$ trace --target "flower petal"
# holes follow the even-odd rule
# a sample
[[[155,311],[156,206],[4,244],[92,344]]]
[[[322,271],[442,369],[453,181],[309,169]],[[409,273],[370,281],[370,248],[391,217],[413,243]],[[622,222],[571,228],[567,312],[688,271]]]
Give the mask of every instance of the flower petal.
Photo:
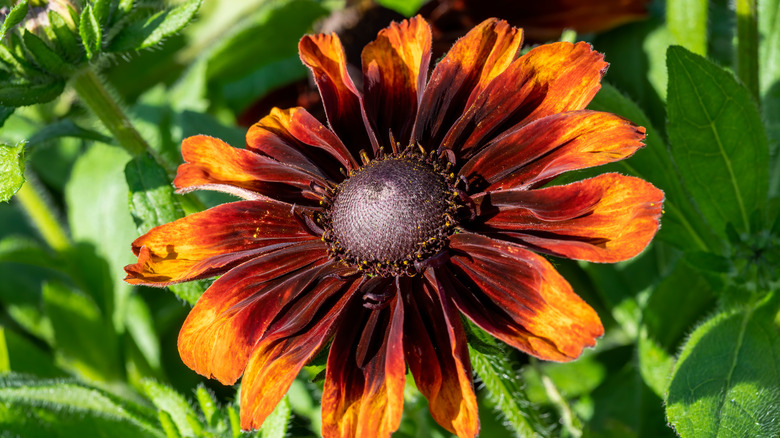
[[[324,188],[331,187],[328,178],[317,168],[304,169],[292,165],[284,164],[274,159],[248,150],[235,148],[218,139],[202,135],[186,138],[182,145],[182,153],[185,163],[179,166],[174,183],[180,193],[187,193],[201,188],[226,192],[248,199],[257,199],[270,198],[293,204],[315,205],[323,197],[312,190],[312,183]]]
[[[372,310],[365,308],[360,300],[356,300],[351,304],[344,321],[336,333],[329,354],[322,400],[322,433],[324,438],[375,437],[389,437],[400,425],[404,399],[405,369],[402,339],[404,314],[402,301],[398,295],[395,282],[388,282],[385,287],[390,288],[395,297],[383,308]]]
[[[455,150],[459,157],[467,158],[501,133],[515,129],[534,120],[554,114],[584,109],[600,88],[600,81],[608,66],[603,60],[603,55],[594,51],[589,44],[582,42],[575,44],[560,42],[537,47],[517,59],[488,85],[481,94],[472,99],[464,114],[454,125],[443,142],[444,147]]]
[[[516,241],[553,255],[596,262],[613,263],[634,257],[647,246],[658,229],[663,206],[664,195],[662,191],[642,179],[611,173],[563,186],[553,186],[536,190],[503,190],[475,196],[473,201],[480,206],[479,225],[471,228],[483,234],[494,234],[494,237]]]
[[[283,110],[274,107],[268,115],[250,127],[247,133],[247,149],[266,155],[282,163],[292,163],[297,166],[315,173],[323,172],[333,179],[341,178],[339,168],[342,167],[348,170],[359,167],[354,157],[337,136],[303,108],[295,108]]]
[[[341,318],[345,307],[351,299],[360,282],[353,279],[342,279],[338,273],[321,278],[317,283],[301,293],[296,300],[285,309],[283,314],[270,325],[256,346],[250,358],[242,380],[240,421],[242,430],[258,429],[280,401],[303,366],[326,344],[332,333],[334,324]]]
[[[172,283],[210,277],[223,274],[232,267],[267,250],[274,249],[276,245],[308,240],[317,240],[293,217],[290,205],[277,202],[261,201],[245,201],[223,204],[152,229],[132,242],[133,253],[139,257],[138,262],[125,267],[127,283],[161,287]]]
[[[323,275],[320,265],[327,260],[327,251],[320,241],[310,241],[290,245],[256,258],[234,268],[214,282],[199,299],[182,326],[178,339],[178,348],[182,361],[196,372],[209,378],[215,378],[225,385],[232,385],[241,376],[256,342],[279,312],[315,279]]]
[[[437,149],[445,135],[455,121],[461,116],[471,100],[481,92],[493,79],[507,68],[515,59],[522,43],[522,31],[510,26],[505,22],[494,19],[490,19],[483,22],[454,44],[447,54],[433,71],[429,83],[424,92],[413,130],[413,140],[429,149]]]
[[[299,43],[299,52],[302,62],[310,68],[319,89],[329,124],[332,129],[351,152],[353,157],[358,158],[360,150],[374,151],[378,150],[378,144],[374,134],[367,121],[359,93],[348,73],[345,52],[338,37],[335,33],[330,35],[322,34],[304,36]]]
[[[427,23],[419,16],[393,24],[379,32],[378,38],[363,49],[362,56],[364,83],[364,103],[368,119],[377,135],[379,142],[389,150],[394,150],[396,145],[390,143],[388,133],[392,132],[394,139],[403,146],[408,145],[411,134],[412,125],[425,84],[430,57],[431,43],[431,30]]]
[[[428,399],[430,412],[435,420],[444,428],[462,438],[476,436],[479,430],[478,407],[473,387],[472,374],[466,337],[457,310],[453,308],[449,298],[442,298],[437,290],[426,281],[414,281],[411,289],[403,291],[405,306],[404,335],[404,345],[405,357],[418,389]]]
[[[603,328],[595,311],[572,291],[571,286],[544,258],[513,243],[500,241],[472,233],[459,233],[450,237],[450,249],[452,256],[449,264],[435,270],[436,279],[462,312],[483,329],[512,346],[544,360],[569,361],[579,356],[584,348],[595,345],[595,339],[603,334]]]
[[[644,145],[645,129],[613,114],[586,110],[581,110],[552,115],[532,122],[499,138],[480,151],[461,168],[460,173],[467,178],[473,191],[523,188],[540,185],[567,171],[596,166],[627,158]]]

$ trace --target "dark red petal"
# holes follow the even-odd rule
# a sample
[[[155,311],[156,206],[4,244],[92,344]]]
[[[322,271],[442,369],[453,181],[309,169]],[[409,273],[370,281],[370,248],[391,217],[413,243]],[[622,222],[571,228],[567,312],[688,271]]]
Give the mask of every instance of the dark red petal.
[[[303,366],[312,359],[331,337],[335,325],[341,317],[347,303],[352,299],[359,282],[353,279],[342,279],[337,273],[323,278],[314,286],[301,293],[298,298],[284,310],[282,315],[271,324],[255,347],[250,358],[242,381],[240,407],[241,430],[258,429],[280,401]]]
[[[462,438],[476,436],[479,430],[478,407],[472,383],[472,374],[466,337],[457,311],[453,306],[448,297],[442,299],[438,291],[426,281],[414,281],[408,290],[402,291],[405,307],[404,334],[404,350],[406,359],[418,389],[428,399],[430,412],[435,420],[444,428]]]
[[[648,245],[658,229],[663,207],[664,193],[649,183],[637,178],[611,173],[563,186],[554,186],[536,190],[503,190],[475,196],[473,201],[481,207],[479,217],[472,229],[484,233],[496,233],[495,237],[518,241],[553,255],[596,262],[614,263],[634,257]]]
[[[295,108],[283,110],[274,107],[268,115],[250,127],[246,137],[248,149],[268,156],[282,163],[292,163],[297,166],[313,172],[325,172],[332,178],[339,177],[339,167],[348,170],[359,167],[356,160],[337,136],[303,108]]]
[[[348,74],[346,58],[343,48],[337,34],[305,35],[299,42],[299,52],[302,62],[310,68],[319,89],[330,126],[354,157],[358,159],[360,149],[369,152],[378,150],[377,141],[373,132],[369,126],[364,112],[360,94]]]
[[[329,354],[322,400],[322,433],[324,438],[375,437],[388,437],[399,427],[404,404],[405,367],[402,338],[404,317],[403,304],[392,281],[384,287],[392,289],[384,293],[396,294],[385,307],[374,310],[366,309],[359,299],[352,303],[336,333]]]
[[[221,275],[234,266],[280,244],[318,239],[293,218],[290,205],[271,201],[243,201],[220,205],[155,228],[138,238],[132,244],[133,253],[139,257],[138,262],[125,267],[127,283],[161,287],[173,283]]]
[[[566,171],[596,166],[627,158],[644,145],[645,130],[618,116],[609,113],[581,110],[552,115],[532,122],[499,138],[480,151],[463,166],[460,172],[471,183],[472,191],[523,188],[539,185]]]
[[[607,68],[602,55],[594,51],[589,44],[582,42],[575,44],[561,42],[543,45],[533,49],[515,61],[490,83],[481,94],[472,98],[464,114],[454,125],[444,141],[444,147],[453,149],[459,157],[468,157],[490,141],[503,133],[533,121],[553,114],[585,108],[600,88],[600,81]]]
[[[293,204],[316,205],[322,197],[311,189],[313,184],[323,187],[330,187],[329,179],[317,167],[305,169],[294,164],[284,164],[274,159],[248,150],[235,148],[216,138],[200,135],[184,139],[182,146],[182,153],[185,163],[179,166],[174,184],[180,194],[199,189],[206,189],[226,192],[248,199],[259,199],[270,198]]]
[[[595,311],[574,293],[568,282],[542,257],[517,245],[470,233],[459,233],[450,237],[450,249],[452,257],[449,264],[435,270],[435,276],[441,287],[463,313],[483,329],[512,346],[544,360],[569,361],[579,356],[584,348],[595,345],[595,339],[603,334],[603,328]]]
[[[324,275],[321,266],[327,259],[327,250],[318,240],[288,245],[281,249],[263,255],[234,268],[214,282],[200,298],[188,316],[179,333],[178,348],[182,361],[196,372],[209,378],[215,378],[225,385],[232,385],[242,374],[254,345],[283,307],[298,296],[312,281]]]
[[[380,144],[390,150],[396,146],[390,144],[388,132],[392,132],[394,139],[404,147],[409,143],[413,121],[424,89],[430,57],[431,43],[431,30],[427,23],[419,16],[393,24],[379,32],[378,38],[363,49],[362,58],[364,81],[364,102],[368,119],[377,135]]]
[[[511,27],[506,22],[490,19],[480,24],[455,43],[449,52],[434,69],[428,85],[424,92],[413,131],[413,140],[429,149],[437,149],[452,124],[464,113],[467,103],[480,93],[492,80],[507,68],[517,55],[522,43],[522,31]]]

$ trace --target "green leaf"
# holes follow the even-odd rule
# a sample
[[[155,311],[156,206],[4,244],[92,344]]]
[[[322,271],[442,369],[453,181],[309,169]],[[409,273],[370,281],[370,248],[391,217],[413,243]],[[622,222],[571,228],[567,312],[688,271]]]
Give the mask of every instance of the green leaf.
[[[111,42],[108,51],[115,52],[144,49],[160,43],[163,39],[173,35],[178,32],[190,22],[202,4],[202,0],[189,0],[174,8],[159,12],[149,17],[141,18],[131,23],[118,34]]]
[[[731,74],[703,58],[675,45],[666,52],[669,71],[668,112],[669,123],[668,128],[672,154],[680,170],[685,186],[692,195],[705,218],[721,237],[725,237],[726,224],[732,223],[738,231],[751,233],[749,218],[754,211],[762,209],[766,202],[768,187],[768,146],[760,115],[747,89],[740,85]]]
[[[693,52],[702,55],[706,55],[707,51],[707,42],[708,0],[670,0],[666,2],[666,20],[670,31],[674,38],[676,43],[681,45]]]
[[[165,432],[167,438],[181,438],[182,436],[177,427],[170,414],[164,410],[160,410],[158,413],[159,418],[162,428]]]
[[[111,7],[111,0],[95,0],[93,3],[93,13],[98,23],[102,25],[107,22]]]
[[[93,130],[87,129],[77,125],[72,119],[64,119],[62,120],[48,124],[35,132],[28,140],[29,146],[37,146],[43,143],[56,139],[66,137],[70,137],[106,143],[110,143],[114,140],[110,137]]]
[[[157,226],[174,221],[184,216],[179,200],[175,197],[171,183],[165,171],[149,156],[139,156],[128,163],[125,169],[125,174],[131,195],[131,211],[137,225],[138,232],[142,234]],[[190,282],[181,284],[169,286],[169,289],[182,299],[193,305],[205,290],[204,282]]]
[[[102,33],[99,22],[94,13],[94,11],[91,5],[88,3],[81,13],[79,20],[79,33],[88,59],[92,59],[100,52],[102,44]]]
[[[27,14],[28,10],[28,0],[23,0],[19,2],[9,11],[4,20],[2,26],[0,26],[0,40],[3,40],[7,31],[11,28],[15,26],[23,20]]]
[[[127,314],[126,318],[128,331],[147,363],[155,370],[159,370],[161,365],[160,339],[156,332],[152,315],[149,308],[143,299],[139,295],[135,294],[130,297],[127,309]]]
[[[0,105],[0,128],[2,128],[6,120],[12,115],[15,110],[15,107],[11,107],[5,106]]]
[[[42,82],[30,82],[24,81],[0,82],[0,105],[16,107],[48,102],[56,98],[63,92],[65,85],[65,81],[57,79],[52,78]]]
[[[155,412],[148,408],[110,394],[106,391],[71,380],[39,380],[12,374],[0,378],[0,429],[10,436],[22,436],[26,438],[56,438],[91,437],[134,438],[140,437],[163,438]]]
[[[752,306],[733,313],[721,313],[709,319],[693,332],[682,350],[673,374],[666,401],[668,418],[682,437],[767,437],[780,435],[780,424],[777,420],[780,403],[780,334],[773,321],[778,309],[779,296],[775,294],[758,306]]]
[[[82,48],[76,36],[70,28],[64,18],[58,13],[50,9],[49,14],[49,19],[53,33],[56,37],[55,41],[59,45],[68,61],[77,61],[82,55]]]
[[[169,415],[175,424],[178,431],[184,436],[192,436],[196,434],[192,422],[189,418],[196,418],[196,414],[186,399],[179,393],[167,386],[150,379],[144,379],[142,383],[145,394],[159,410],[164,411]]]
[[[638,368],[645,382],[659,397],[663,397],[666,391],[674,362],[673,356],[678,350],[681,342],[699,320],[715,306],[715,294],[709,284],[700,273],[687,263],[679,261],[673,270],[655,289],[643,309],[642,322],[638,344]]]
[[[690,202],[677,174],[667,147],[660,133],[651,123],[647,117],[637,105],[609,84],[605,83],[587,108],[595,110],[610,112],[623,116],[646,129],[646,146],[635,153],[635,155],[614,165],[618,171],[625,172],[646,179],[664,191],[666,198],[664,202],[665,215],[662,220],[663,225],[659,233],[659,238],[683,250],[696,248],[700,250],[719,249],[718,239],[707,224],[703,221],[699,212]]]
[[[474,370],[479,376],[489,393],[489,397],[506,420],[506,425],[511,428],[520,436],[539,436],[544,437],[551,436],[551,428],[543,419],[536,407],[529,401],[521,382],[516,366],[512,362],[506,349],[484,332],[469,321],[464,321],[464,326],[468,326],[469,333],[477,336],[485,343],[490,343],[491,349],[482,351],[497,351],[496,355],[484,353],[469,345],[469,352]]]
[[[88,379],[102,381],[118,380],[121,376],[117,338],[111,323],[104,318],[94,301],[84,294],[68,288],[61,284],[51,282],[44,285],[43,296],[45,310],[51,321],[54,329],[56,352],[60,363],[67,368],[80,374]]]
[[[52,357],[24,337],[19,335],[5,327],[0,326],[0,375],[10,372],[15,372],[31,374],[40,377],[62,377],[65,373],[54,365]]]
[[[123,331],[126,306],[131,287],[123,281],[123,267],[135,261],[129,245],[138,235],[128,208],[129,191],[123,174],[123,170],[130,157],[123,149],[95,142],[89,149],[78,158],[73,167],[70,178],[65,188],[65,200],[68,207],[67,213],[71,234],[75,243],[92,247],[93,252],[108,263],[109,272],[112,287],[106,287],[106,293],[113,294],[113,323],[117,331]]]
[[[24,162],[24,151],[25,143],[20,143],[13,147],[0,143],[0,202],[6,202],[21,188],[25,181],[24,174],[25,163]]]
[[[199,406],[204,416],[207,425],[214,426],[217,412],[218,412],[218,406],[213,394],[203,384],[199,384],[196,390],[196,397]]]
[[[413,15],[419,10],[421,6],[427,2],[427,0],[377,0],[377,3],[385,8],[393,10],[407,17],[411,17]]]
[[[265,420],[260,430],[260,437],[265,438],[283,438],[287,436],[287,430],[291,415],[291,408],[288,396],[285,396],[277,405],[269,416]]]
[[[37,64],[45,70],[56,75],[64,76],[71,71],[70,67],[57,53],[47,46],[43,40],[33,33],[25,30],[22,35],[25,46],[30,53]]]

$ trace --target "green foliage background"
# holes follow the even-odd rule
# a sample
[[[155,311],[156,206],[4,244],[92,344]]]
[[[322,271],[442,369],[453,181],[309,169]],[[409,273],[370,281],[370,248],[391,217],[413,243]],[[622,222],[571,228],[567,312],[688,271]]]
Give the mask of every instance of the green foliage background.
[[[50,14],[46,30],[23,27],[39,3],[1,1],[0,55],[0,436],[48,437],[103,436],[120,437],[319,436],[322,364],[307,366],[260,432],[240,432],[236,390],[203,379],[180,363],[175,338],[185,316],[209,282],[194,282],[163,289],[134,288],[123,282],[123,266],[133,261],[129,242],[152,227],[229,200],[226,195],[175,196],[170,181],[180,160],[181,139],[203,133],[240,147],[246,128],[238,125],[251,106],[273,90],[307,77],[296,51],[298,39],[327,17],[342,15],[347,5],[337,0],[84,1],[74,14]],[[648,179],[667,193],[662,227],[654,243],[637,258],[610,266],[553,260],[582,297],[598,310],[607,335],[580,359],[568,364],[544,363],[523,356],[472,326],[467,326],[478,386],[482,436],[647,437],[780,437],[780,199],[780,0],[656,0],[649,5],[649,17],[600,34],[563,35],[591,42],[611,65],[603,86],[589,108],[617,113],[647,128],[647,146],[625,162],[563,176],[557,183],[611,170]],[[408,378],[403,422],[396,436],[443,437],[450,435],[429,417],[426,402]],[[382,0],[401,17],[414,14],[424,1]]]

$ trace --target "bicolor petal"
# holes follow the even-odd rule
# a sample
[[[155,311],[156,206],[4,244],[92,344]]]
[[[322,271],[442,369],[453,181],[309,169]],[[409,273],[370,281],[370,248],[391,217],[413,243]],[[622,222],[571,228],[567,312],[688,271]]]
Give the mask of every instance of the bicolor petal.
[[[406,359],[418,389],[427,399],[432,417],[443,427],[461,438],[474,437],[479,431],[478,407],[472,381],[472,373],[466,337],[458,314],[449,297],[442,297],[440,289],[428,281],[436,282],[435,278],[424,281],[410,281],[409,290],[402,291],[405,306],[404,347]]]
[[[185,163],[179,166],[174,184],[180,194],[200,189],[206,189],[226,192],[247,199],[274,199],[292,204],[315,205],[323,196],[314,190],[314,184],[324,189],[331,186],[329,178],[316,168],[304,169],[291,164],[286,164],[269,157],[258,154],[249,150],[235,148],[216,138],[201,135],[184,139],[182,146],[182,153]]]
[[[516,244],[497,240],[471,233],[461,233],[451,236],[452,259],[449,265],[435,269],[436,278],[461,312],[483,329],[510,345],[544,360],[569,361],[578,357],[584,348],[595,346],[595,340],[603,334],[603,328],[595,311],[574,293],[568,282],[542,257]]]
[[[452,125],[463,113],[472,99],[479,94],[494,78],[502,73],[515,59],[522,43],[522,31],[510,26],[505,22],[494,19],[490,19],[483,22],[454,44],[452,48],[433,70],[429,83],[424,92],[415,123],[412,141],[422,145],[428,149],[437,149]]]
[[[242,201],[221,205],[154,228],[132,242],[132,250],[139,262],[125,267],[127,283],[162,287],[168,284],[221,275],[233,267],[280,245],[309,240],[318,240],[294,218],[290,205],[271,201]]]
[[[383,290],[379,293],[393,296],[385,306],[373,310],[364,307],[360,299],[355,300],[345,314],[345,324],[341,324],[336,333],[329,353],[322,399],[323,438],[376,437],[387,438],[399,427],[404,404],[405,366],[402,340],[404,315],[404,307],[393,280],[378,282]]]
[[[196,372],[209,378],[214,378],[226,385],[232,385],[243,373],[250,355],[257,341],[271,322],[286,305],[301,294],[313,281],[328,273],[332,264],[322,265],[328,260],[325,247],[318,240],[292,244],[253,259],[233,269],[215,281],[200,298],[183,324],[178,337],[178,349],[183,362]]]
[[[581,110],[552,115],[532,122],[516,130],[506,133],[483,149],[464,164],[460,171],[475,191],[483,190],[488,191],[524,188],[538,186],[567,171],[602,165],[629,157],[644,145],[645,129],[637,126],[623,118],[609,113]]]
[[[476,231],[519,242],[539,251],[558,256],[595,262],[612,263],[628,259],[637,255],[647,246],[659,228],[663,207],[664,193],[651,184],[638,178],[611,173],[562,186],[553,186],[536,190],[504,190],[488,193],[474,197],[475,203],[480,206],[479,224],[472,227]]]
[[[359,157],[359,151],[375,152],[379,147],[376,138],[367,121],[363,106],[362,98],[349,75],[347,69],[346,55],[337,34],[305,35],[299,42],[299,52],[301,59],[310,69],[318,86],[330,127],[335,132],[355,158]]]
[[[364,101],[367,117],[377,135],[379,143],[388,150],[395,150],[397,146],[390,143],[389,133],[392,133],[393,139],[404,147],[409,144],[413,122],[426,81],[431,48],[431,29],[421,17],[415,17],[400,23],[393,23],[388,27],[379,32],[378,39],[364,47],[362,54]]]

